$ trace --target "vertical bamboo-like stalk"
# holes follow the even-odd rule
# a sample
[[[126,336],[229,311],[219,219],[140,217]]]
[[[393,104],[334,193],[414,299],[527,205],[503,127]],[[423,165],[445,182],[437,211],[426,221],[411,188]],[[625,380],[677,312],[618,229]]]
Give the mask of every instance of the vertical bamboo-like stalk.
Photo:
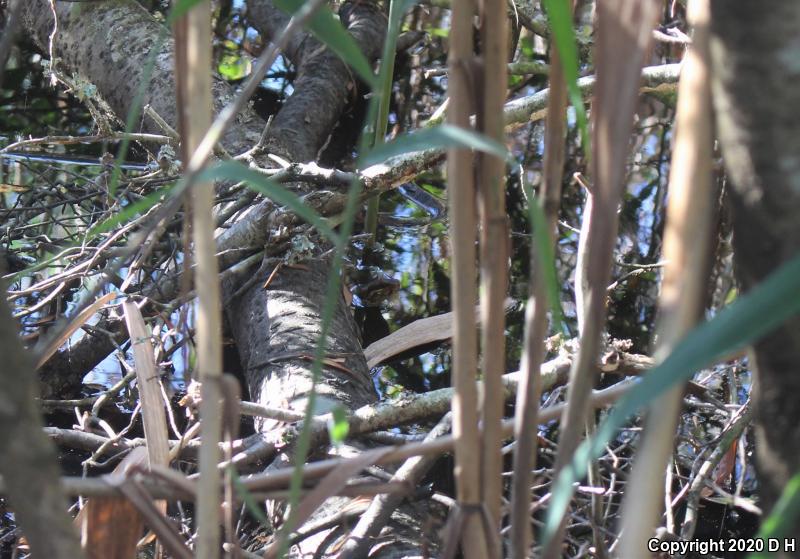
[[[593,382],[592,372],[598,356],[606,315],[606,288],[609,283],[618,222],[617,209],[624,186],[625,166],[633,117],[637,103],[641,68],[651,41],[651,30],[659,13],[659,3],[653,0],[630,2],[623,0],[607,0],[597,3],[598,25],[595,53],[597,76],[593,106],[593,150],[591,167],[594,185],[587,241],[587,289],[584,306],[586,314],[577,357],[570,372],[567,406],[562,417],[558,450],[555,467],[557,473],[568,464],[584,432],[589,399]],[[566,522],[562,519],[558,533],[551,538],[544,553],[545,559],[554,559],[562,555],[561,544]]]
[[[455,474],[458,503],[467,516],[462,532],[462,547],[466,558],[477,558],[487,557],[486,539],[480,516],[474,512],[481,509],[480,467],[481,463],[478,424],[478,398],[476,382],[477,360],[477,335],[474,305],[477,297],[476,280],[476,202],[474,158],[470,150],[462,149],[450,149],[447,160],[448,188],[452,252],[451,282],[454,321],[452,381],[455,393],[452,404],[455,445]],[[450,102],[447,119],[449,123],[464,128],[470,128],[470,115],[474,106],[474,93],[472,41],[473,4],[467,0],[453,3],[448,60],[449,72],[448,90]]]
[[[220,551],[220,473],[218,467],[220,459],[219,443],[221,435],[220,382],[222,367],[220,297],[212,215],[213,197],[213,182],[197,182],[191,190],[193,242],[196,265],[195,286],[198,295],[197,318],[197,335],[198,375],[202,385],[202,401],[200,406],[202,443],[199,453],[200,478],[198,492],[196,521],[197,529],[196,558],[201,559],[218,558]],[[211,84],[211,15],[209,2],[199,2],[176,25],[176,66],[177,94],[183,161],[189,161],[190,156],[199,145],[211,123],[212,109]]]
[[[505,161],[495,156],[481,154],[479,179],[481,228],[480,244],[481,282],[481,334],[482,364],[485,387],[483,402],[482,480],[483,497],[495,529],[499,532],[501,519],[502,479],[501,431],[504,403],[502,376],[505,371],[505,313],[504,302],[507,290],[508,274],[509,230],[505,206]],[[507,93],[508,19],[505,0],[484,0],[481,39],[483,50],[484,75],[483,84],[475,84],[483,89],[481,107],[477,107],[483,127],[481,132],[502,144],[504,140],[503,107]]]
[[[659,302],[659,319],[655,360],[659,363],[671,352],[675,345],[696,323],[702,315],[707,283],[708,261],[714,198],[711,171],[712,144],[708,33],[710,13],[708,0],[690,0],[688,7],[689,22],[694,28],[692,44],[685,57],[679,82],[675,140],[669,180],[669,200],[663,250],[663,256],[666,261]],[[619,547],[619,557],[646,557],[646,542],[657,526],[664,503],[665,489],[662,476],[672,451],[682,401],[683,387],[677,387],[651,405],[623,505],[622,520],[623,529]]]
[[[521,379],[517,394],[514,432],[516,441],[513,465],[514,477],[512,483],[511,522],[511,549],[513,559],[524,559],[528,556],[532,538],[530,523],[531,485],[531,471],[536,467],[537,421],[541,391],[540,367],[544,356],[544,342],[547,332],[547,316],[546,293],[543,270],[535,254],[535,244],[531,242],[529,293],[527,304],[523,354],[521,362]],[[541,190],[547,224],[547,233],[552,244],[557,234],[556,226],[561,194],[565,148],[567,91],[561,62],[556,50],[551,48],[550,93],[545,126],[544,178]]]

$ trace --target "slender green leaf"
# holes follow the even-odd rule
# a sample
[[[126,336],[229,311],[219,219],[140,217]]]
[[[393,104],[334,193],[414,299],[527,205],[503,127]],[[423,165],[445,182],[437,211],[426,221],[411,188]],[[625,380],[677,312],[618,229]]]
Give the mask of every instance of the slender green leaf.
[[[127,135],[133,131],[140,118],[145,93],[149,87],[157,56],[161,51],[169,33],[170,27],[193,7],[203,0],[177,0],[173,5],[168,16],[166,25],[162,27],[149,53],[142,70],[140,83],[128,112],[125,125],[126,136],[122,140],[118,149],[108,188],[110,195],[114,196],[121,176],[122,164],[126,159],[130,144],[130,140]]]
[[[303,477],[303,467],[311,447],[311,420],[317,397],[317,387],[323,367],[323,359],[326,351],[328,332],[332,326],[334,313],[338,300],[341,295],[341,270],[345,243],[338,243],[335,248],[325,293],[325,299],[322,308],[319,339],[314,351],[311,373],[312,385],[307,397],[305,415],[296,445],[294,456],[295,465],[290,483],[289,500],[289,517],[281,527],[277,537],[281,543],[278,554],[279,559],[284,557],[288,550],[288,534],[295,528],[297,507],[299,503]],[[340,230],[341,238],[347,240],[350,236],[361,190],[361,184],[355,177],[350,185]],[[374,124],[378,109],[378,98],[374,97],[370,100],[365,122]],[[369,146],[367,134],[362,133],[359,142],[359,153],[364,153]],[[359,160],[358,167],[364,167]]]
[[[360,78],[373,89],[379,87],[376,78],[369,63],[350,34],[327,6],[321,6],[311,18],[307,26],[315,37],[327,46],[356,71]],[[293,14],[297,12],[303,4],[303,0],[276,0],[275,4],[286,13]]]
[[[785,487],[780,498],[767,518],[763,522],[756,538],[766,542],[796,535],[795,531],[800,519],[800,473],[796,473],[789,481]],[[765,559],[770,556],[774,557],[773,553],[760,552],[749,555],[749,559]]]
[[[373,144],[383,143],[388,126],[388,119],[392,90],[396,46],[403,15],[408,8],[413,4],[413,0],[391,0],[387,33],[382,55],[378,79],[380,86],[380,97],[376,133]]]
[[[390,4],[388,28],[384,45],[378,77],[380,88],[375,94],[379,95],[379,105],[376,124],[371,137],[368,141],[373,147],[384,143],[388,125],[388,119],[392,94],[392,85],[397,39],[405,9],[414,1],[406,0],[389,0]],[[369,247],[375,240],[377,230],[378,214],[381,195],[377,194],[368,200],[364,231],[370,235]]]
[[[287,207],[299,217],[313,226],[323,235],[336,245],[340,242],[340,237],[333,230],[327,221],[311,208],[304,204],[301,199],[274,180],[235,161],[222,161],[211,166],[200,174],[199,179],[212,180],[221,179],[244,183],[249,188],[283,206]]]
[[[364,167],[383,162],[391,157],[403,154],[430,149],[460,148],[469,148],[495,155],[506,160],[511,160],[510,154],[502,144],[479,133],[447,124],[443,124],[417,131],[412,134],[403,135],[390,142],[377,146],[366,154],[360,161]]]
[[[241,479],[233,465],[228,465],[227,470],[231,477],[232,484],[237,495],[241,500],[250,514],[263,525],[268,528],[272,528],[272,526],[262,509],[258,501],[241,481]]]
[[[533,236],[533,241],[536,247],[537,261],[537,272],[543,275],[548,305],[551,309],[553,322],[556,330],[560,332],[565,332],[564,326],[563,313],[559,298],[560,288],[555,262],[555,258],[552,241],[547,231],[548,225],[546,216],[538,197],[534,197],[532,189],[524,180],[524,172],[520,176],[529,204],[529,221]]]
[[[158,54],[160,53],[169,33],[169,26],[163,26],[155,40],[142,69],[139,86],[129,108],[125,124],[125,134],[118,148],[108,187],[110,196],[114,197],[122,172],[122,165],[126,159],[130,144],[129,134],[134,130],[140,118],[146,91],[148,90]],[[181,0],[180,4],[185,4],[184,8],[187,10],[200,0]]]
[[[644,376],[642,380],[626,394],[598,427],[594,436],[586,440],[576,449],[571,461],[561,472],[555,482],[552,500],[548,509],[543,538],[546,545],[556,532],[574,491],[574,484],[584,477],[590,460],[601,455],[606,445],[630,416],[657,397],[679,383],[688,380],[695,372],[727,354],[751,344],[771,331],[800,311],[800,254],[785,264],[749,293],[739,298],[730,306],[722,310],[711,320],[693,329],[664,361]]]
[[[163,198],[167,197],[175,187],[172,187],[160,189],[147,195],[141,199],[133,203],[126,206],[113,216],[92,227],[87,233],[84,242],[94,238],[96,236],[106,232],[123,223],[149,210],[153,207]]]
[[[192,8],[204,0],[179,0],[174,2],[167,19],[167,24],[170,26],[181,17],[184,15]]]
[[[579,129],[584,150],[587,154],[591,153],[588,121],[582,95],[578,86],[578,76],[579,60],[575,34],[572,23],[572,15],[568,4],[569,0],[542,0],[550,24],[551,30],[564,72],[564,76],[570,100],[576,112],[576,118]]]

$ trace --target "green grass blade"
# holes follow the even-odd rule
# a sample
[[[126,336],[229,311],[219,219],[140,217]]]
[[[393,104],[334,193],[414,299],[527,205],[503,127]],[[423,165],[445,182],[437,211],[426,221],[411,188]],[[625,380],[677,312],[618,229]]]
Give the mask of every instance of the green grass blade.
[[[800,520],[800,473],[793,476],[785,487],[780,498],[767,518],[763,522],[756,538],[767,542],[777,539],[796,536],[795,530]],[[766,559],[774,554],[763,552],[749,554],[749,559]],[[779,541],[781,550],[783,548],[782,542]]]
[[[800,311],[800,256],[795,256],[749,293],[741,297],[714,317],[691,331],[665,360],[644,376],[642,380],[626,394],[598,427],[594,436],[584,441],[575,452],[571,461],[562,471],[554,483],[553,495],[547,514],[543,535],[545,547],[556,532],[574,491],[574,485],[584,477],[590,460],[600,456],[606,445],[629,417],[657,397],[676,385],[689,379],[695,372],[727,354],[747,346],[765,335]]]
[[[189,11],[192,8],[204,0],[179,0],[174,2],[167,19],[167,25],[170,26]]]
[[[119,146],[109,182],[109,194],[113,197],[116,193],[122,170],[121,165],[125,162],[131,141],[127,135],[133,131],[140,117],[145,93],[150,83],[156,60],[168,36],[172,25],[181,17],[202,0],[178,0],[173,5],[167,18],[167,22],[161,29],[143,67],[141,82],[128,112],[125,125],[125,134]]]
[[[163,26],[143,66],[140,85],[134,97],[127,115],[125,126],[125,134],[118,148],[108,187],[110,197],[114,197],[121,177],[122,165],[126,160],[130,144],[130,139],[129,135],[135,128],[142,110],[144,97],[153,73],[157,56],[161,51],[162,47],[168,36],[169,27]]]
[[[305,415],[295,449],[294,458],[295,468],[290,482],[289,499],[289,517],[279,531],[278,536],[280,543],[278,558],[284,558],[288,550],[288,534],[294,527],[296,510],[299,503],[303,477],[303,466],[310,450],[311,434],[311,419],[317,396],[317,385],[321,375],[329,330],[332,326],[337,299],[341,296],[341,273],[345,244],[349,240],[361,190],[361,183],[354,177],[349,189],[340,231],[342,242],[336,245],[326,287],[326,293],[321,315],[319,340],[314,352],[311,372],[312,376],[312,386],[308,394]],[[372,123],[376,122],[379,101],[378,96],[374,96],[370,101],[365,122]],[[363,153],[367,150],[369,138],[365,132],[361,134],[358,153]],[[364,168],[363,162],[357,161],[357,168]]]
[[[235,161],[224,161],[214,164],[199,174],[199,180],[228,180],[238,182],[242,182],[249,188],[268,198],[278,204],[287,207],[299,217],[313,226],[323,235],[336,245],[340,243],[340,237],[333,230],[329,223],[315,211],[303,203],[301,199],[277,182]]]
[[[84,242],[92,239],[98,235],[109,231],[121,224],[125,223],[131,219],[149,210],[153,207],[163,198],[167,198],[174,188],[174,186],[160,189],[145,196],[141,199],[133,203],[126,206],[115,215],[90,228],[86,235]]]
[[[377,123],[378,124],[373,144],[382,144],[387,133],[392,87],[396,47],[403,15],[407,8],[414,2],[409,0],[391,0],[387,33],[382,55],[378,79],[380,86],[380,96]]]
[[[555,256],[552,242],[547,232],[548,221],[538,197],[534,197],[532,189],[524,180],[524,173],[520,173],[520,178],[528,200],[529,221],[536,249],[537,263],[536,273],[542,273],[543,277],[548,305],[551,309],[553,325],[558,332],[565,332],[563,314],[559,296],[560,289],[555,262]]]
[[[394,69],[396,46],[403,15],[407,6],[413,3],[408,0],[390,0],[388,27],[384,44],[378,76],[378,82],[381,88],[375,93],[379,96],[376,125],[374,130],[367,139],[368,145],[379,145],[384,143],[388,127],[388,121],[392,91],[392,84]],[[375,240],[377,227],[380,195],[375,195],[368,200],[364,232],[370,234],[369,247]]]
[[[376,89],[378,85],[376,77],[368,61],[352,37],[327,6],[321,6],[311,18],[307,26],[314,36],[320,41],[326,45],[354,70],[364,82],[368,84],[372,89]],[[291,14],[296,13],[303,4],[303,0],[276,0],[275,5],[285,12]]]
[[[377,146],[366,154],[360,161],[364,167],[383,162],[391,157],[408,153],[432,149],[442,149],[459,147],[472,149],[488,153],[507,160],[511,159],[510,154],[502,144],[483,135],[475,132],[447,124],[444,124],[401,136],[390,142]]]
[[[583,100],[578,84],[578,75],[579,61],[575,35],[572,23],[572,14],[568,4],[569,0],[542,0],[548,19],[551,28],[551,32],[561,61],[569,97],[576,113],[576,119],[585,153],[591,153],[590,139],[587,116]]]
[[[249,513],[266,528],[273,528],[272,524],[262,510],[258,500],[252,494],[242,482],[238,473],[233,465],[228,465],[226,468],[231,477],[232,484],[237,495],[244,504]]]

